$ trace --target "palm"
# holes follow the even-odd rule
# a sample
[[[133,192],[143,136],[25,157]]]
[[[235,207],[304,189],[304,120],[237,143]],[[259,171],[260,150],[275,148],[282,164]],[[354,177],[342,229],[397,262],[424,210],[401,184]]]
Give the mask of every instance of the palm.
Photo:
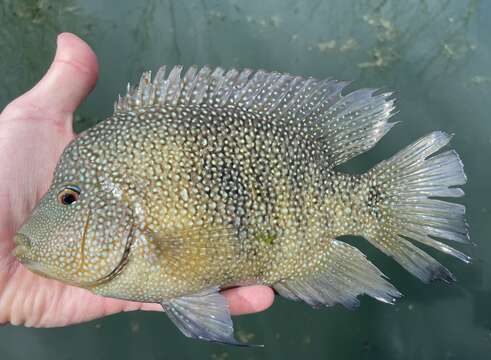
[[[8,322],[33,326],[60,326],[81,322],[119,312],[141,309],[146,310],[159,310],[159,306],[155,304],[144,304],[100,297],[81,289],[35,275],[19,264],[11,254],[14,246],[13,237],[39,199],[48,188],[58,159],[64,148],[74,137],[72,126],[73,111],[85,97],[95,83],[98,69],[95,55],[84,42],[69,33],[60,37],[59,50],[53,64],[48,73],[36,87],[13,102],[0,114],[0,319],[0,323]],[[227,291],[225,295],[229,299],[232,313],[237,314],[262,310],[271,304],[273,296],[270,289],[263,287],[251,287]]]

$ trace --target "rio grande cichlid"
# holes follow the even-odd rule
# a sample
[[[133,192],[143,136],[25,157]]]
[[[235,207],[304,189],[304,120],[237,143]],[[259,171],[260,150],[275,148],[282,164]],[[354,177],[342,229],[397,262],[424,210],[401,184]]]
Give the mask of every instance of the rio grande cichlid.
[[[470,258],[439,240],[469,242],[464,206],[434,198],[463,196],[459,186],[467,182],[462,163],[455,150],[440,151],[452,138],[439,130],[425,136],[363,174],[354,175],[337,172],[336,167],[372,148],[395,124],[388,121],[395,111],[392,95],[365,88],[342,95],[346,82],[306,78],[273,72],[192,67],[181,77],[182,66],[175,66],[166,77],[162,67],[152,82],[150,72],[143,75],[137,88],[128,86],[128,92],[116,102],[114,114],[77,137],[64,151],[55,171],[53,184],[16,235],[18,259],[32,271],[109,297],[161,304],[172,321],[188,337],[237,345],[228,306],[218,290],[241,284],[266,284],[286,298],[303,301],[315,307],[339,303],[350,309],[358,305],[357,295],[364,294],[391,304],[401,295],[359,249],[338,239],[344,235],[360,235],[424,282],[436,279],[454,281],[452,273],[414,243],[424,244],[468,262]]]

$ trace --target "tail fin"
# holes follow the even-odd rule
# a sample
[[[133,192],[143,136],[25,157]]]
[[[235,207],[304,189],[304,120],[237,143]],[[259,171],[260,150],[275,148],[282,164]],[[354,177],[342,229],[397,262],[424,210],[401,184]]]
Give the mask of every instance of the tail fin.
[[[465,194],[458,186],[467,183],[461,160],[454,149],[429,157],[449,143],[451,136],[442,132],[434,132],[417,141],[387,160],[380,163],[368,173],[369,185],[378,197],[376,205],[380,220],[378,230],[366,230],[365,237],[383,252],[391,256],[407,270],[426,283],[437,278],[448,282],[456,280],[451,272],[426,253],[406,239],[411,239],[432,247],[458,258],[465,262],[470,262],[470,257],[434,238],[438,238],[461,242],[469,242],[468,227],[464,219],[465,209],[463,205],[435,199],[433,197],[459,197]]]

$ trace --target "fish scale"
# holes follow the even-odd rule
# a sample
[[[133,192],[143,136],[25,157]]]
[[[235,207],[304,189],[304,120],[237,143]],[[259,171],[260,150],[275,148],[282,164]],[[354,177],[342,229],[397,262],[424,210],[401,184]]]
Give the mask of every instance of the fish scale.
[[[153,246],[158,247],[162,236],[141,242],[137,240],[132,246],[131,265],[138,268],[139,279],[147,279],[148,284],[140,280],[140,293],[127,295],[138,301],[154,301],[181,296],[207,286],[257,280],[267,272],[270,279],[261,279],[266,283],[272,283],[285,275],[280,272],[275,275],[274,250],[257,240],[266,230],[278,244],[282,243],[281,233],[288,233],[292,239],[299,237],[305,212],[302,202],[304,183],[312,185],[306,176],[314,171],[311,164],[311,154],[316,152],[312,143],[290,148],[289,142],[295,140],[300,144],[303,140],[270,122],[258,122],[254,114],[243,112],[236,115],[230,110],[217,110],[209,108],[175,108],[138,112],[132,120],[121,116],[101,130],[96,127],[82,135],[72,150],[87,146],[94,155],[92,162],[100,175],[111,179],[113,186],[127,193],[131,204],[142,204],[142,226],[137,232],[160,234],[176,233],[176,238],[186,227],[205,226],[211,228],[232,226],[235,232],[223,246],[201,244],[207,251],[195,253],[194,262],[183,256],[181,263],[176,260],[179,249],[172,249],[173,272],[168,268],[162,271],[169,261],[163,256],[162,261],[151,262]],[[135,281],[134,275],[127,271],[117,279],[100,287],[98,292],[109,295],[116,291],[121,297],[130,283]],[[119,157],[109,162],[118,172],[113,174],[107,163],[115,149],[109,144],[128,143],[125,152],[135,156]],[[165,274],[165,279],[148,280],[147,273]],[[213,262],[208,268],[205,259],[221,257],[227,261]],[[164,168],[156,171],[149,177],[146,169],[152,169],[163,163]],[[54,182],[63,183],[71,180],[63,175]],[[160,288],[159,292],[152,295],[148,287]],[[158,189],[173,189],[165,194]],[[251,137],[249,146],[246,145],[246,136]],[[151,266],[158,266],[159,270],[151,270]],[[209,283],[203,281],[203,277],[210,278]],[[180,276],[179,284],[183,287],[174,285]],[[217,204],[211,209],[210,202]],[[251,268],[250,262],[258,264]],[[300,195],[293,199],[294,192]],[[293,252],[303,251],[300,247]],[[125,132],[127,126],[132,132]],[[102,158],[103,166],[98,165]],[[287,152],[288,148],[297,150]],[[196,284],[189,283],[192,278]],[[230,141],[231,133],[234,141]],[[226,268],[226,274],[221,273]]]
[[[229,310],[218,290],[242,284],[272,285],[280,295],[316,306],[341,304],[349,308],[357,306],[362,293],[391,304],[400,294],[378,269],[356,248],[337,239],[344,235],[361,235],[423,281],[438,279],[451,282],[455,277],[432,257],[408,240],[423,243],[468,262],[470,258],[439,240],[469,241],[464,206],[433,198],[462,196],[463,191],[456,187],[466,182],[462,163],[455,151],[438,152],[450,141],[450,136],[440,131],[429,134],[363,174],[342,174],[335,167],[372,148],[393,126],[394,100],[389,93],[379,93],[372,88],[341,94],[347,83],[262,71],[191,67],[181,76],[182,66],[175,66],[167,76],[163,67],[152,81],[150,72],[144,73],[137,87],[128,86],[128,93],[116,102],[113,115],[77,137],[65,150],[56,169],[52,185],[18,235],[17,256],[31,271],[88,289],[97,294],[136,301],[161,303],[171,319],[187,337],[237,345]]]

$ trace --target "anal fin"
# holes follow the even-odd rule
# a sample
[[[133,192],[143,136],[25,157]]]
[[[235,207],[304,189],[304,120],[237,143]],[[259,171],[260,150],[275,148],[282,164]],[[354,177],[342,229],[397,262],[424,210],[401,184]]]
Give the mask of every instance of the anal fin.
[[[255,346],[238,342],[234,337],[234,329],[228,306],[227,300],[218,292],[218,288],[213,288],[192,295],[170,300],[170,301],[161,304],[171,320],[181,331],[185,336],[196,339],[238,346]]]
[[[366,294],[380,301],[392,304],[401,295],[385,278],[382,272],[366,258],[364,254],[354,247],[350,245],[337,240],[332,240],[329,252],[326,256],[325,270],[299,279],[285,279],[273,285],[280,295],[293,300],[302,300],[314,307],[329,306],[339,303],[351,310],[359,305],[358,295]]]

